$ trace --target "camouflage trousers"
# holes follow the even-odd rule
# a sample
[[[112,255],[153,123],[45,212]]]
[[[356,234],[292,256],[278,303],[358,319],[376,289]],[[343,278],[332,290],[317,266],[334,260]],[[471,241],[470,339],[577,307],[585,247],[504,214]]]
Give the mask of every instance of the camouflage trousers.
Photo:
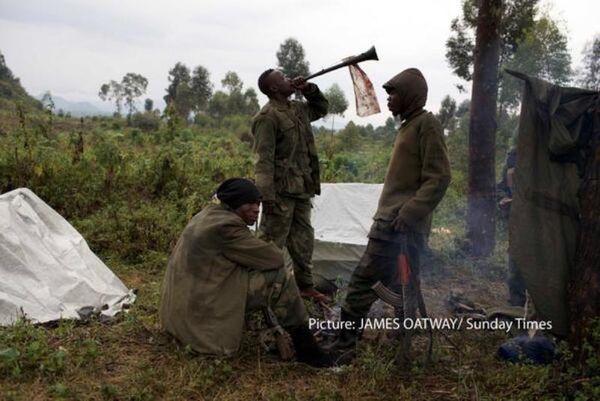
[[[296,284],[291,272],[287,269],[283,267],[275,270],[263,271],[258,271],[254,270],[250,272],[248,292],[246,302],[246,313],[263,310],[263,308],[270,307],[277,318],[279,323],[283,327],[290,327],[304,325],[308,322],[308,315],[304,304],[301,298]]]
[[[273,213],[262,215],[259,227],[259,238],[268,241],[272,241],[280,248],[286,247],[292,259],[294,268],[294,276],[298,287],[302,290],[313,288],[312,265],[312,259],[314,244],[314,230],[311,224],[311,199],[304,199],[280,196],[275,204]]]
[[[392,241],[370,238],[366,250],[351,277],[346,296],[342,308],[350,314],[358,318],[362,318],[366,316],[371,306],[378,298],[372,287],[378,280],[387,285],[394,279],[398,270],[397,266],[400,249],[399,243]],[[420,256],[425,243],[423,234],[407,232],[408,257],[410,265],[418,269],[420,265]],[[402,288],[390,288],[401,294]]]

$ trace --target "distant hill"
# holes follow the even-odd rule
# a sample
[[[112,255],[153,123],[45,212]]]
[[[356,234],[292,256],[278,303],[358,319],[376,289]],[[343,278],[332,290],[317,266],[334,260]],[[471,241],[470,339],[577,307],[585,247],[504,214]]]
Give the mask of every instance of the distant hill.
[[[42,110],[42,103],[29,95],[22,86],[19,79],[15,77],[7,65],[3,55],[0,51],[0,109],[9,110],[14,110],[16,104],[20,103],[27,108]]]
[[[89,102],[76,102],[70,101],[59,96],[51,95],[55,105],[54,109],[56,114],[60,110],[66,113],[70,113],[72,116],[76,117],[100,115],[111,115],[114,113],[105,106],[101,108]],[[40,100],[42,99],[43,95],[39,95],[37,98]]]

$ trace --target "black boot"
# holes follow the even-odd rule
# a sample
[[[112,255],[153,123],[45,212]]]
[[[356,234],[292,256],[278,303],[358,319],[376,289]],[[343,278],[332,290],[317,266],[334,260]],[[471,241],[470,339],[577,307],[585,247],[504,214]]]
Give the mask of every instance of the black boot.
[[[288,328],[287,330],[291,337],[296,353],[296,357],[299,362],[305,363],[314,367],[330,367],[335,366],[335,361],[319,346],[310,330],[309,330],[307,326],[297,326],[299,327]]]
[[[342,309],[340,319],[342,325],[337,337],[334,342],[324,348],[328,351],[340,351],[349,349],[354,347],[358,338],[361,318],[351,314]]]

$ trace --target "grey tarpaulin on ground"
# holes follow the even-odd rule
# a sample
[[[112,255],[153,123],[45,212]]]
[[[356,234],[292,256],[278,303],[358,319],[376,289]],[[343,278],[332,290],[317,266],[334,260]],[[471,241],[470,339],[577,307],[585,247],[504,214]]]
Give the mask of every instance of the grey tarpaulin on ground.
[[[106,316],[113,316],[122,309],[123,305],[133,303],[135,296],[90,249],[81,235],[62,217],[29,189],[22,188],[0,195],[0,326],[13,324],[22,314],[34,323],[41,323],[61,319],[80,319],[78,311],[85,307],[88,312],[92,309]]]
[[[576,164],[566,160],[576,160],[580,155],[580,146],[585,139],[585,120],[590,109],[598,102],[599,92],[575,88],[563,88],[518,72],[507,70],[507,72],[525,82],[522,102],[517,150],[517,161],[514,180],[515,189],[509,225],[510,239],[509,250],[523,276],[540,320],[552,320],[554,334],[565,336],[569,334],[569,317],[567,291],[569,273],[574,266],[580,209],[577,192],[581,183]]]

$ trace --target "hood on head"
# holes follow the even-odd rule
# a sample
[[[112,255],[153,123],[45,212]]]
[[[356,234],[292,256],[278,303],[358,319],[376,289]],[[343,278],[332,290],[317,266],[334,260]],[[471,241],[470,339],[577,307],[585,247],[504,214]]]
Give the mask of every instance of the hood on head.
[[[428,87],[425,79],[420,70],[413,68],[409,68],[396,75],[383,85],[383,88],[388,92],[393,89],[397,91],[402,97],[402,105],[400,113],[403,119],[415,111],[424,108],[427,99]]]

